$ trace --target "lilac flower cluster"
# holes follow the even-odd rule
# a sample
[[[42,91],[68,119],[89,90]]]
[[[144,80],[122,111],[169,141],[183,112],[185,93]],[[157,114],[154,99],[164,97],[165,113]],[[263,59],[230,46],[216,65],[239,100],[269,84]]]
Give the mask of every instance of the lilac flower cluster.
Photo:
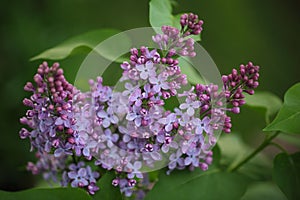
[[[40,65],[34,78],[35,85],[29,81],[24,88],[25,90],[33,93],[29,99],[25,98],[23,104],[32,108],[27,111],[26,116],[20,119],[21,123],[26,125],[31,129],[22,128],[19,134],[22,139],[29,138],[31,142],[31,151],[37,150],[37,154],[38,162],[35,164],[29,162],[27,167],[33,174],[42,173],[45,179],[48,180],[58,181],[56,177],[60,171],[66,170],[67,156],[79,156],[77,149],[81,150],[81,144],[75,140],[78,134],[78,130],[75,116],[76,114],[76,110],[73,105],[74,103],[74,99],[80,99],[81,94],[73,85],[67,82],[63,74],[63,70],[59,67],[59,63],[54,63],[51,67],[45,62]],[[91,194],[98,188],[92,187],[95,183],[94,179],[88,179],[93,181],[83,185],[72,184],[73,187],[86,187]]]
[[[89,80],[90,92],[81,92],[65,80],[62,70],[57,63],[50,67],[45,62],[39,67],[37,75],[34,76],[35,86],[31,83],[26,83],[25,90],[33,93],[30,99],[24,99],[24,104],[31,107],[25,117],[21,118],[21,122],[29,126],[31,130],[21,129],[20,134],[21,139],[30,138],[32,150],[37,150],[38,163],[28,163],[28,169],[34,174],[43,173],[46,180],[61,181],[62,186],[68,186],[84,188],[92,195],[100,188],[95,184],[100,175],[97,171],[93,171],[90,165],[93,161],[94,168],[110,171],[114,170],[116,176],[112,181],[112,185],[120,188],[121,193],[128,197],[134,195],[138,198],[142,198],[145,194],[143,190],[145,184],[152,185],[147,178],[147,171],[159,169],[162,165],[168,167],[168,174],[175,169],[190,169],[199,168],[205,171],[211,165],[213,153],[211,149],[216,143],[218,132],[224,131],[229,134],[231,127],[231,119],[225,112],[239,113],[239,107],[245,103],[243,92],[253,94],[254,90],[258,85],[259,67],[249,63],[245,66],[241,65],[239,72],[234,69],[230,75],[221,77],[224,84],[222,88],[213,84],[205,85],[201,84],[193,85],[189,91],[179,92],[188,83],[186,75],[181,72],[178,59],[178,55],[188,56],[192,57],[196,55],[194,51],[194,41],[189,35],[199,35],[202,30],[203,21],[199,20],[197,15],[191,14],[183,14],[180,19],[181,31],[171,26],[162,26],[162,34],[158,34],[151,39],[158,44],[159,49],[152,49],[143,46],[138,49],[134,48],[130,50],[130,61],[120,64],[123,71],[120,83],[121,87],[120,91],[116,88],[103,85],[103,80],[100,76],[95,80]],[[181,103],[173,110],[165,110],[164,105],[170,97],[177,97]],[[226,103],[231,106],[225,108]]]
[[[159,45],[160,49],[167,52],[165,60],[163,60],[163,64],[175,55],[186,56],[194,57],[196,54],[194,51],[194,46],[195,40],[187,36],[193,35],[197,35],[201,34],[203,21],[202,20],[198,20],[198,16],[192,13],[188,14],[183,14],[180,19],[181,30],[171,26],[162,26],[161,30],[163,34],[158,34],[152,37],[153,41]]]
[[[199,35],[201,33],[202,29],[203,21],[198,19],[198,16],[192,13],[188,13],[190,14],[183,14],[180,19],[181,28],[181,32],[185,33],[184,34],[184,36],[193,35]]]

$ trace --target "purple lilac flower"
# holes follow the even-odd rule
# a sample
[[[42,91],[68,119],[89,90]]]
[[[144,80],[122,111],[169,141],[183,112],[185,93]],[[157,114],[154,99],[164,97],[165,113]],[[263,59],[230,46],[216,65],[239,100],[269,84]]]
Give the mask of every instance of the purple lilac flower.
[[[193,101],[187,98],[185,103],[183,103],[178,107],[181,109],[185,110],[185,109],[187,110],[187,114],[190,116],[193,116],[195,113],[195,109],[197,109],[201,106],[201,102],[199,101]]]
[[[148,78],[154,77],[156,74],[154,66],[153,68],[153,63],[152,61],[148,61],[144,64],[142,64],[136,65],[137,70],[140,71],[140,75],[141,79],[146,80]]]
[[[86,187],[90,194],[94,194],[99,188],[95,185],[97,177],[98,179],[99,177],[99,173],[97,172],[93,172],[90,166],[86,166],[85,168],[85,163],[83,162],[79,162],[77,165],[73,164],[72,164],[69,166],[69,170],[71,171],[67,172],[67,176],[70,183],[71,181],[71,186],[74,187]]]
[[[165,138],[164,143],[161,148],[161,149],[163,153],[168,153],[170,148],[170,147],[174,149],[177,149],[178,147],[178,146],[177,142],[174,141],[172,137],[168,136],[166,137]]]
[[[106,128],[110,126],[110,124],[117,124],[119,120],[118,119],[116,115],[114,114],[113,109],[109,107],[108,109],[107,107],[107,111],[102,110],[97,113],[97,116],[102,119],[102,124],[104,128]]]
[[[88,180],[86,178],[87,173],[85,168],[81,168],[77,171],[74,171],[68,172],[68,177],[72,180],[71,185],[73,187],[83,187],[88,185]]]
[[[175,114],[173,113],[172,113],[167,116],[167,117],[159,119],[158,122],[165,125],[165,131],[170,132],[173,128],[173,123],[177,122],[177,118]]]
[[[201,135],[203,133],[203,129],[206,133],[210,134],[212,130],[210,124],[210,120],[208,116],[207,116],[202,120],[198,118],[195,118],[193,121],[193,123],[196,127],[195,133],[199,135]]]
[[[125,86],[126,90],[125,89],[122,93],[123,96],[128,96],[133,93],[136,89],[140,87],[140,85],[136,84],[138,85],[133,85],[132,83],[126,82],[124,86]]]
[[[134,164],[128,163],[127,166],[130,170],[132,172],[128,173],[127,177],[130,179],[133,179],[135,177],[139,178],[143,178],[143,176],[141,172],[139,170],[141,169],[142,165],[143,164],[139,161],[135,161]]]
[[[157,76],[159,77],[152,77],[149,79],[150,83],[154,85],[153,88],[153,89],[155,92],[159,92],[162,90],[160,89],[167,90],[170,88],[168,84],[168,82],[166,82],[166,81],[168,77],[168,75],[164,73],[162,73]]]
[[[136,126],[139,126],[137,127],[141,126],[142,119],[142,115],[140,114],[141,108],[142,107],[138,107],[134,105],[132,109],[132,111],[127,114],[126,119],[130,121],[134,121]]]
[[[136,88],[133,92],[129,97],[129,101],[134,103],[136,107],[137,105],[138,107],[142,105],[142,100],[143,96],[140,88]]]

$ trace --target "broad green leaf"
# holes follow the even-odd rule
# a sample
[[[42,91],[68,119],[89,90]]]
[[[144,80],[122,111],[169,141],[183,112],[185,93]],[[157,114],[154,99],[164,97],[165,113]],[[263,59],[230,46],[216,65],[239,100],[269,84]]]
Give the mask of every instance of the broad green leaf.
[[[280,131],[288,133],[300,133],[300,83],[298,83],[291,87],[286,93],[284,98],[284,102],[283,106],[280,110],[276,117],[264,130],[265,131]]]
[[[191,63],[187,57],[179,57],[178,59],[180,68],[182,73],[187,75],[188,82],[191,84],[199,84],[197,83],[205,84],[205,81],[198,71],[193,67]]]
[[[110,59],[113,57],[113,52],[108,49],[100,49],[94,48],[100,43],[106,39],[114,35],[119,33],[119,31],[118,30],[110,29],[98,29],[100,30],[96,30],[89,32],[73,37],[58,45],[52,48],[48,49],[36,56],[30,59],[32,61],[40,59],[53,60],[61,60],[66,58],[70,56],[71,55],[81,52],[87,53],[93,50],[105,58]],[[129,44],[128,45],[128,49],[130,48],[130,44],[129,41],[124,40],[125,45]],[[117,62],[122,62],[122,59],[118,59]]]
[[[242,198],[242,200],[257,200],[261,199],[270,200],[288,200],[278,187],[277,185],[271,182],[256,182],[256,183],[249,185],[247,190],[245,194]]]
[[[202,172],[198,169],[194,170],[196,171],[191,172],[187,170],[183,171],[175,171],[170,174],[172,175],[166,175],[163,170],[159,177],[159,180],[151,191],[146,195],[145,200],[168,199],[185,200],[206,199],[204,200],[216,199],[231,200],[240,199],[246,191],[247,185],[249,180],[241,174],[221,172],[212,170],[206,172]]]
[[[300,189],[299,191],[300,185],[300,152],[290,155],[285,154],[287,153],[282,153],[277,155],[274,160],[273,177],[274,181],[276,182],[279,187],[288,198],[289,199],[293,200],[294,199],[300,199]]]
[[[221,150],[218,144],[217,144],[213,147],[212,152],[213,150],[213,161],[212,165],[218,167],[220,164],[221,154]]]
[[[246,105],[252,107],[258,108],[262,108],[263,109],[263,113],[265,116],[266,122],[269,123],[269,119],[272,115],[276,114],[281,107],[282,106],[282,102],[281,99],[272,93],[265,91],[259,91],[252,95],[246,95],[245,97]]]
[[[3,200],[54,200],[70,199],[75,200],[92,200],[92,198],[87,192],[82,189],[74,188],[60,188],[42,189],[38,188],[40,189],[32,189],[23,191],[15,192],[10,192],[0,191],[0,199]]]
[[[94,196],[94,199],[97,200],[121,200],[122,198],[122,196],[120,192],[120,189],[121,188],[112,186],[112,180],[116,177],[113,171],[108,171],[101,177],[97,184],[100,189],[96,193]]]
[[[172,6],[170,0],[151,0],[149,4],[149,17],[150,23],[152,27],[160,27],[164,25],[168,25],[172,26],[173,25]]]

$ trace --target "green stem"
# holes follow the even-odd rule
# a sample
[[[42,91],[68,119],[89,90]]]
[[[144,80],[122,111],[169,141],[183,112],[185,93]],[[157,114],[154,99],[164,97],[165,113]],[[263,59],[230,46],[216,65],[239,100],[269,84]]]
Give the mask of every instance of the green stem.
[[[257,149],[256,149],[248,156],[239,163],[233,168],[229,171],[233,172],[236,171],[246,163],[249,161],[264,149],[269,145],[270,145],[272,140],[281,132],[278,131],[276,132],[272,135],[268,137],[259,145]]]

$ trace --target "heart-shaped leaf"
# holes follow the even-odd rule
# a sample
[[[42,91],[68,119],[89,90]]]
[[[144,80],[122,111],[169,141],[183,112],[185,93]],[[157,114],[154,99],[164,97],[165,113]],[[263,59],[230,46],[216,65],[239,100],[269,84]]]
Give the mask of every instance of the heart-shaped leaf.
[[[116,177],[113,171],[108,171],[101,177],[97,184],[100,189],[96,193],[94,197],[95,200],[121,200],[122,198],[122,196],[120,192],[120,189],[121,188],[112,186],[112,180]]]
[[[272,115],[276,114],[281,107],[282,106],[282,102],[280,98],[274,94],[270,92],[264,91],[258,91],[254,94],[256,95],[245,95],[245,99],[246,103],[247,106],[262,109],[265,116],[266,122],[269,123],[269,119]]]
[[[175,171],[170,174],[172,175],[166,175],[164,171],[162,171],[159,177],[159,180],[154,187],[146,196],[145,200],[164,199],[188,200],[203,199],[207,200],[214,199],[232,200],[239,199],[242,197],[246,190],[249,179],[242,175],[237,173],[231,173],[221,172],[216,169],[212,169],[209,171],[203,172],[197,168],[194,172],[186,171]]]
[[[93,50],[105,58],[111,60],[114,56],[113,51],[108,48],[102,48],[100,49],[96,48],[101,42],[110,37],[120,32],[118,30],[110,29],[99,29],[101,30],[96,30],[89,32],[73,37],[58,45],[52,48],[48,49],[34,57],[30,59],[32,61],[40,59],[53,60],[61,60],[66,58],[72,55],[83,51],[87,53]],[[121,41],[125,44],[118,44],[121,45],[127,45],[130,50],[130,42],[125,40]],[[123,62],[123,59],[112,60],[118,62]]]
[[[286,93],[284,98],[284,102],[283,106],[280,110],[275,119],[265,128],[264,127],[264,131],[280,131],[288,133],[300,133],[300,83],[298,83],[291,87]]]
[[[274,181],[276,182],[279,187],[288,198],[289,199],[300,199],[300,189],[299,191],[300,185],[300,152],[290,155],[285,154],[287,153],[282,153],[277,155],[274,160],[273,177]]]
[[[187,80],[188,78],[189,83],[194,84],[199,84],[197,83],[205,84],[205,80],[204,79],[200,74],[192,65],[188,58],[184,57],[179,57],[181,58],[178,58],[180,68],[182,73],[187,75]]]
[[[172,26],[173,24],[173,19],[171,2],[168,0],[151,0],[149,4],[149,18],[151,26],[154,27],[158,28],[164,25],[168,25]]]
[[[285,196],[275,183],[271,182],[257,182],[255,183],[250,185],[247,190],[245,194],[242,198],[242,200],[257,200],[261,199],[272,200],[287,200],[287,198]]]
[[[87,192],[82,189],[74,188],[51,188],[43,189],[39,188],[37,189],[32,189],[23,191],[15,192],[10,192],[0,191],[0,199],[5,200],[42,200],[59,200],[63,199],[82,200],[92,200],[92,198]]]

